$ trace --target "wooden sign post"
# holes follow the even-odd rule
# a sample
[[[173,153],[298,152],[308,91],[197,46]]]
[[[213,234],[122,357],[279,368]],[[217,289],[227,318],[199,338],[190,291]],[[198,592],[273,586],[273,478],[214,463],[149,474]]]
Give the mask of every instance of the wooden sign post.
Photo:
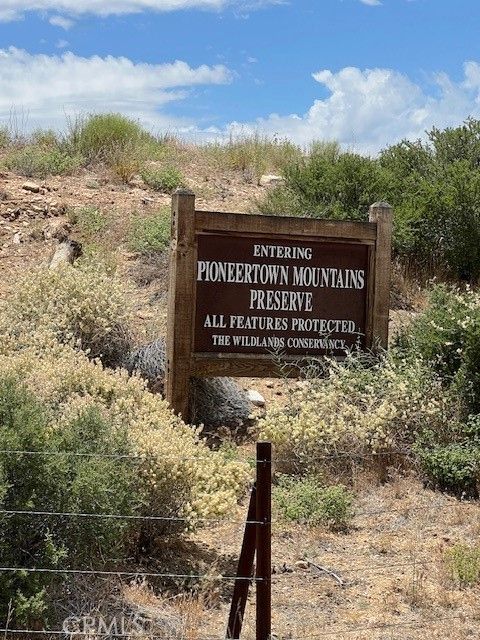
[[[174,411],[189,420],[189,387],[191,377],[231,376],[277,377],[286,373],[279,365],[279,360],[293,365],[287,375],[298,375],[298,366],[314,358],[327,355],[342,359],[351,348],[387,348],[391,265],[392,208],[386,203],[372,204],[368,222],[337,221],[302,218],[196,211],[194,193],[177,189],[172,200],[172,235],[167,339],[167,365],[166,396]]]

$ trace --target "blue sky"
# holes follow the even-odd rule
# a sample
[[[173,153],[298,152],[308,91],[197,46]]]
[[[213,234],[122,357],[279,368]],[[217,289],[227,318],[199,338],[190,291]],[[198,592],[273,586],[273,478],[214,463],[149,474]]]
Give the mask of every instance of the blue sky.
[[[369,153],[403,137],[420,137],[426,128],[456,124],[469,115],[480,116],[480,2],[473,0],[295,0],[284,2],[271,0],[0,0],[0,119],[10,120],[12,109],[28,128],[42,126],[64,127],[66,114],[114,110],[129,114],[157,131],[166,129],[201,139],[254,131],[290,138],[303,145],[316,138],[336,138],[345,146]]]

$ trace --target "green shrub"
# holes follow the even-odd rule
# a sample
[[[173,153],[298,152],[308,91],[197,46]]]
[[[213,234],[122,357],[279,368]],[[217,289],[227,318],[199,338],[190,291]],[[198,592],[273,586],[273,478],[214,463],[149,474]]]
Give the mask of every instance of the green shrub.
[[[445,552],[445,561],[452,580],[461,587],[472,587],[480,584],[480,547],[476,546],[471,546],[464,544],[458,544]]]
[[[478,497],[480,485],[480,444],[453,443],[446,445],[439,445],[429,448],[419,446],[415,448],[423,471],[430,484],[435,488],[452,493],[460,497]]]
[[[468,289],[463,292],[456,288],[437,286],[432,290],[426,311],[418,316],[407,332],[400,336],[399,341],[403,348],[415,351],[438,372],[447,385],[452,385],[452,388],[463,401],[466,414],[480,412],[480,297],[478,293]]]
[[[130,461],[119,461],[111,458],[72,456],[13,454],[0,453],[0,505],[6,510],[120,514],[131,515],[139,513],[144,499],[136,470]],[[4,565],[13,567],[80,568],[92,565],[102,566],[105,559],[121,553],[128,540],[126,536],[132,522],[123,519],[41,517],[23,515],[1,516],[0,553]],[[71,451],[77,454],[102,453],[124,455],[131,453],[125,427],[114,427],[93,408],[86,409],[64,424],[61,429],[52,429],[49,412],[33,395],[11,380],[0,377],[0,450],[56,452]],[[26,574],[20,571],[0,575],[0,616],[5,620],[8,616],[9,602],[13,604],[13,619],[25,625],[43,621],[59,577],[46,574]]]
[[[145,217],[136,217],[133,222],[129,237],[129,246],[135,252],[146,255],[153,253],[164,251],[169,245],[171,233],[171,223],[169,211],[165,209],[155,214]]]
[[[342,152],[336,143],[318,144],[313,145],[310,154],[287,165],[284,171],[285,184],[277,188],[281,195],[274,190],[269,191],[259,206],[262,212],[274,214],[279,213],[287,213],[291,215],[308,215],[313,217],[343,219],[366,219],[368,215],[368,208],[375,201],[385,199],[386,187],[384,175],[376,161],[353,153]],[[290,198],[290,204],[287,211],[278,211],[279,199],[287,205]]]
[[[284,475],[279,478],[278,485],[274,488],[273,499],[283,517],[288,520],[313,525],[323,524],[335,530],[346,529],[350,523],[353,516],[353,496],[343,485],[324,487],[318,478],[314,476],[299,478]]]
[[[462,279],[471,280],[477,278],[480,273],[480,211],[478,207],[480,188],[478,169],[480,165],[480,121],[470,118],[462,126],[441,130],[434,128],[429,132],[427,142],[413,142],[404,141],[385,150],[378,160],[385,171],[389,187],[387,197],[395,209],[395,245],[401,254],[421,267],[436,272],[441,268]]]
[[[184,186],[185,182],[183,175],[175,166],[167,166],[159,169],[145,169],[141,174],[142,178],[147,185],[156,191],[171,194],[179,187]]]
[[[148,159],[158,159],[162,157],[165,146],[162,142],[157,140],[150,134],[137,122],[123,115],[114,113],[91,115],[78,119],[70,125],[70,132],[67,142],[69,148],[82,155],[88,163],[102,162],[106,164],[111,170],[115,177],[125,183],[129,182],[135,175],[139,173]]]
[[[103,212],[97,208],[92,206],[86,206],[84,207],[75,208],[69,211],[69,221],[77,226],[82,234],[83,235],[89,238],[93,238],[104,232],[108,224],[107,218]]]
[[[73,156],[58,148],[47,148],[32,145],[12,152],[7,157],[5,161],[7,168],[17,173],[26,177],[45,178],[51,175],[71,175],[81,164],[81,158],[78,156]]]
[[[120,114],[107,113],[93,115],[78,119],[71,127],[69,140],[70,144],[90,162],[109,159],[112,150],[127,149],[130,145],[148,141],[150,137],[138,122]]]

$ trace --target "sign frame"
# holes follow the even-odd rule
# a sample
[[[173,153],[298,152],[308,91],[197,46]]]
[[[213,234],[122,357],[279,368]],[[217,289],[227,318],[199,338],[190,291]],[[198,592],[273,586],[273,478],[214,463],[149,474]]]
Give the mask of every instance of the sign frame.
[[[377,202],[369,208],[369,222],[327,220],[311,218],[230,213],[196,210],[194,192],[179,188],[172,196],[172,226],[167,331],[166,398],[176,414],[181,414],[186,422],[190,417],[190,382],[192,377],[211,377],[220,376],[243,377],[297,377],[299,368],[317,356],[282,356],[282,363],[292,363],[292,367],[283,367],[271,354],[219,353],[194,353],[194,340],[196,300],[196,278],[197,240],[199,235],[220,233],[235,238],[248,236],[263,237],[267,240],[297,240],[326,241],[367,245],[369,249],[369,265],[366,289],[366,331],[365,340],[367,349],[387,348],[388,342],[391,270],[391,249],[393,210],[387,202]]]

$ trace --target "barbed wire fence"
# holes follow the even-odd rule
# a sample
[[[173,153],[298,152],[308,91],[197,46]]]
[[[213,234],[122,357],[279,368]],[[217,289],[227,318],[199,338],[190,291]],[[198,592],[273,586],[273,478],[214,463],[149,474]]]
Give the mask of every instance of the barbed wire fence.
[[[433,614],[430,619],[403,620],[367,623],[360,621],[349,624],[336,620],[329,621],[312,607],[312,602],[305,603],[305,618],[310,618],[309,631],[293,632],[272,628],[272,607],[275,613],[275,587],[284,583],[290,586],[296,581],[312,582],[324,577],[331,579],[341,589],[346,589],[354,576],[360,574],[372,574],[376,577],[401,570],[411,571],[411,581],[414,590],[419,575],[436,566],[436,561],[413,553],[410,560],[397,562],[388,557],[385,563],[351,562],[351,551],[344,552],[349,565],[339,570],[329,565],[327,551],[323,562],[306,559],[299,570],[286,567],[282,572],[272,565],[272,525],[278,524],[272,518],[272,455],[270,443],[257,443],[256,466],[256,481],[253,487],[247,517],[243,519],[212,518],[196,519],[203,524],[227,523],[244,526],[244,536],[236,573],[215,575],[213,580],[231,585],[233,589],[229,618],[222,635],[202,635],[201,630],[195,633],[194,640],[240,639],[248,600],[255,603],[255,640],[314,640],[324,638],[371,638],[376,637],[405,640],[409,631],[434,631],[448,623],[468,623],[473,635],[478,621],[461,613],[444,616]],[[14,566],[4,565],[0,557],[0,576],[20,574],[54,575],[62,577],[77,576],[142,580],[158,580],[193,581],[212,580],[212,573],[158,571],[145,569],[126,569]],[[8,620],[0,621],[0,635],[4,638],[57,638],[72,640],[83,638],[143,638],[147,640],[185,640],[182,636],[167,630],[160,634],[147,629],[123,630],[94,628],[15,628]],[[38,518],[120,520],[135,522],[189,524],[189,517],[162,515],[132,515],[44,510],[0,509],[0,519],[15,516],[26,520]],[[143,461],[144,457],[130,455],[58,451],[8,450],[0,450],[2,455],[95,457],[123,460]],[[328,461],[362,460],[396,456],[411,457],[411,451],[399,450],[356,455],[342,450],[315,459]],[[355,518],[395,515],[405,513],[405,508],[356,509]],[[458,508],[459,501],[446,504],[428,504],[407,508],[408,513],[425,513]],[[298,464],[298,458],[278,458],[275,462],[285,464]],[[356,558],[371,558],[371,553],[356,552]],[[255,598],[250,598],[249,591],[251,586],[255,587]],[[175,456],[171,460],[200,459]],[[475,637],[466,630],[466,637]],[[272,606],[272,588],[274,593]]]

